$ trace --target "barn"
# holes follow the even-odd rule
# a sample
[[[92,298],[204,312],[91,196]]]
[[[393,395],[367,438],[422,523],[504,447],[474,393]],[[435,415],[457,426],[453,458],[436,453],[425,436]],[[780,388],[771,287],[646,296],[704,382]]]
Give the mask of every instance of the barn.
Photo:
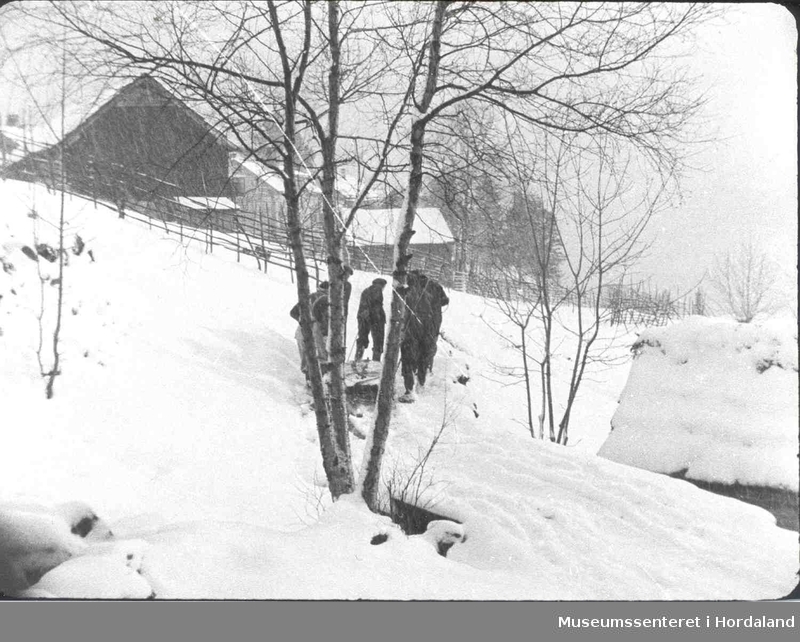
[[[3,175],[10,178],[39,181],[54,185],[60,183],[62,153],[64,164],[64,180],[70,190],[114,203],[120,208],[135,207],[149,213],[181,210],[178,197],[207,198],[229,198],[231,194],[228,176],[228,157],[233,147],[220,132],[152,77],[145,75],[126,85],[56,144],[28,155],[4,169]]]
[[[390,274],[394,270],[393,255],[399,222],[403,215],[401,207],[390,209],[359,209],[356,213],[352,226],[349,246],[350,262],[354,268]],[[454,237],[440,209],[431,207],[417,208],[414,228],[416,232],[410,242],[409,251],[413,256],[409,265],[411,269],[418,269],[445,284],[450,284],[452,280],[452,264],[454,244]]]

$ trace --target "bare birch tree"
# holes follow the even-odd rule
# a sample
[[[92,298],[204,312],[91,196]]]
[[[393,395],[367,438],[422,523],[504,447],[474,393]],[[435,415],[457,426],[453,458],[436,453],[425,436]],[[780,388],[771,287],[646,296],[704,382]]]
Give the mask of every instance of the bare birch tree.
[[[773,308],[773,303],[770,299],[777,277],[777,270],[767,255],[751,239],[742,243],[738,247],[722,256],[716,257],[711,276],[711,282],[718,295],[718,308],[731,315],[740,323],[750,323],[760,314],[770,312]]]

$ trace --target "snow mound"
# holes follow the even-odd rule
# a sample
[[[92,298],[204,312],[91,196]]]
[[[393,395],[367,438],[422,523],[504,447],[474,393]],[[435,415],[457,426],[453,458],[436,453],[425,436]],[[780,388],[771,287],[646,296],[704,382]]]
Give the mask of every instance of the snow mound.
[[[43,576],[53,569],[88,550],[89,542],[98,542],[109,539],[112,535],[106,524],[85,504],[77,502],[49,507],[11,502],[0,504],[0,593],[14,595],[36,583]]]
[[[318,522],[296,533],[287,534],[248,524],[200,522],[182,524],[139,535],[150,543],[141,572],[161,599],[463,599],[475,591],[480,598],[495,595],[512,596],[517,587],[505,585],[501,578],[486,578],[477,569],[450,562],[437,551],[439,541],[451,546],[463,537],[457,524],[436,524],[426,536],[407,537],[386,517],[371,513],[358,497],[344,497],[321,514]]]
[[[798,491],[798,376],[796,327],[777,322],[761,325],[745,325],[723,320],[694,317],[665,328],[650,329],[642,333],[634,346],[636,357],[612,422],[613,430],[598,454],[608,459],[656,472],[685,475],[688,479],[729,484],[755,485]]]
[[[132,567],[113,556],[99,555],[86,555],[71,559],[56,567],[43,576],[40,581],[27,592],[23,593],[21,597],[41,597],[52,596],[71,599],[149,599],[156,596],[146,580]]]
[[[462,433],[461,445],[430,465],[444,490],[430,509],[462,523],[466,539],[447,555],[452,561],[513,578],[519,599],[550,600],[651,600],[752,599],[769,594],[773,581],[791,587],[798,551],[796,534],[775,528],[775,518],[762,509],[699,490],[686,482],[656,475],[543,442],[507,435],[485,442],[474,441]],[[479,466],[483,473],[480,479],[469,473]],[[760,541],[764,545],[753,548],[752,541]]]

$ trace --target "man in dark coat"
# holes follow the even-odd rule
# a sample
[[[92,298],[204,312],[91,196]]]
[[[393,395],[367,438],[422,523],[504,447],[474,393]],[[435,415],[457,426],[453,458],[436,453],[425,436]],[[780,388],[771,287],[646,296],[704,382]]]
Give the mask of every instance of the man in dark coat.
[[[386,319],[383,307],[383,290],[387,283],[386,279],[376,278],[369,287],[362,292],[357,315],[358,329],[358,337],[356,343],[356,361],[360,361],[369,343],[369,338],[371,333],[373,345],[372,361],[380,361],[383,350],[385,325]]]
[[[412,271],[412,273],[419,275],[420,281],[425,289],[430,291],[432,306],[434,336],[438,339],[433,343],[432,352],[428,360],[428,371],[432,373],[432,368],[435,355],[437,351],[438,340],[442,322],[442,311],[445,306],[449,305],[449,299],[443,287],[436,281],[429,278],[417,270]]]
[[[425,385],[428,371],[432,370],[433,361],[437,348],[437,342],[442,320],[442,306],[449,304],[449,299],[440,284],[414,269],[408,276],[408,285],[405,293],[406,311],[406,322],[401,349],[402,374],[406,393],[399,400],[411,402],[415,375],[421,387]]]
[[[295,337],[297,343],[300,356],[301,370],[305,376],[308,383],[308,366],[305,353],[304,344],[300,322],[299,303],[294,306],[290,312],[290,316],[298,322],[298,326],[296,330]],[[317,300],[322,296],[327,294],[327,290],[329,285],[327,280],[319,284],[317,291],[309,294],[309,302],[312,312],[312,320],[314,306]]]

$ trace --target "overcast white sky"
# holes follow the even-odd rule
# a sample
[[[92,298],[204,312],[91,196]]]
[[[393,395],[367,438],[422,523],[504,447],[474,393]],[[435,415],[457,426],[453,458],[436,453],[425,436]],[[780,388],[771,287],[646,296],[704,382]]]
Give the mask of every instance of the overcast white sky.
[[[651,231],[658,237],[649,257],[641,266],[642,274],[652,274],[654,282],[670,286],[697,280],[713,262],[714,254],[724,251],[752,235],[785,271],[784,287],[796,289],[797,231],[797,138],[796,31],[794,17],[783,6],[763,4],[739,4],[724,6],[724,17],[699,29],[696,52],[691,59],[691,67],[702,79],[709,92],[705,116],[717,130],[718,141],[708,145],[692,160],[692,164],[704,170],[688,174],[683,184],[683,203],[658,216]]]

